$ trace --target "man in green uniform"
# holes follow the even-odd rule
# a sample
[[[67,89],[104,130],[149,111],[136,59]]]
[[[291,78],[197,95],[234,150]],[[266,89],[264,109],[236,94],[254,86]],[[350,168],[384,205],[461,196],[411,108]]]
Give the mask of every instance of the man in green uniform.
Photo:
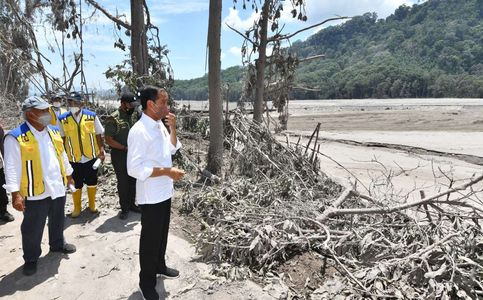
[[[121,102],[119,109],[112,113],[105,121],[105,136],[106,142],[111,148],[111,158],[117,179],[117,185],[121,211],[119,215],[120,219],[124,220],[128,217],[129,211],[140,212],[139,208],[135,205],[136,185],[136,179],[128,175],[126,164],[128,147],[127,146],[127,139],[129,131],[132,126],[137,121],[139,116],[136,110],[138,103],[132,93],[123,93],[120,100]]]

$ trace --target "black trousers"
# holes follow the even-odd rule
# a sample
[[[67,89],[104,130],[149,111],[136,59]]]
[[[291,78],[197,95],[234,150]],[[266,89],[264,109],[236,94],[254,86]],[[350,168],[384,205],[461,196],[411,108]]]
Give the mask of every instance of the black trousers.
[[[96,186],[98,182],[97,170],[92,169],[93,165],[97,159],[95,158],[91,160],[84,163],[80,163],[70,162],[73,169],[72,177],[75,183],[75,189],[82,189],[83,185],[85,184],[89,186]]]
[[[64,228],[64,210],[66,198],[65,196],[54,199],[49,197],[42,200],[26,200],[25,203],[24,217],[21,226],[23,254],[24,262],[36,262],[41,254],[41,243],[44,229],[47,217],[48,217],[49,244],[51,249],[61,249],[64,244],[64,238],[63,234]]]
[[[117,179],[117,186],[120,205],[122,211],[129,211],[130,208],[135,205],[136,179],[128,175],[126,161],[127,163],[127,152],[118,150],[116,149],[112,149],[111,154],[111,158],[114,169]]]
[[[6,212],[8,203],[8,198],[6,190],[2,186],[6,183],[5,178],[4,168],[1,168],[0,171],[0,216],[4,214]]]
[[[167,243],[170,219],[171,199],[169,199],[160,203],[140,205],[141,211],[141,224],[142,226],[140,240],[140,249],[139,253],[140,263],[140,287],[149,289],[156,287],[156,273],[159,273],[166,268],[165,256]]]

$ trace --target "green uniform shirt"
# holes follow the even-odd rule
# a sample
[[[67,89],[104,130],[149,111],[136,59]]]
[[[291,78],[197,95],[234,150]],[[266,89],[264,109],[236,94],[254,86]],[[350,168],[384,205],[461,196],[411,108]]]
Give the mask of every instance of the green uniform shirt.
[[[129,130],[138,119],[138,115],[135,110],[132,115],[128,115],[127,113],[120,109],[114,112],[106,119],[105,130],[105,135],[110,136],[116,141],[125,146],[127,146],[127,141]]]

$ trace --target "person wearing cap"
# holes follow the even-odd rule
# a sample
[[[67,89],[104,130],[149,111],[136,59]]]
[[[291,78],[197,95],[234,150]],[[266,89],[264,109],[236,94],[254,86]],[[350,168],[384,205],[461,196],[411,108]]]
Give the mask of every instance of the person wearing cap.
[[[134,94],[127,92],[121,95],[120,102],[120,107],[107,118],[105,122],[105,138],[106,142],[111,148],[111,159],[117,179],[117,187],[121,211],[119,215],[120,219],[124,220],[128,217],[129,211],[140,212],[140,208],[135,205],[136,183],[136,179],[128,175],[126,163],[128,147],[127,146],[127,138],[130,129],[138,119],[140,115],[135,111],[138,105]]]
[[[141,210],[141,228],[139,254],[140,264],[139,283],[140,289],[145,299],[160,299],[156,289],[156,278],[158,274],[166,278],[174,278],[179,277],[179,272],[167,266],[165,258],[168,236],[170,219],[171,201],[174,192],[173,181],[180,180],[186,172],[172,166],[172,157],[181,146],[177,138],[176,127],[176,118],[174,114],[170,113],[167,104],[169,96],[165,89],[148,86],[140,91],[138,95],[143,109],[143,113],[140,119],[131,129],[128,136],[127,170],[129,175],[136,178],[136,200]],[[166,125],[161,121],[166,118]]]
[[[5,182],[4,161],[3,160],[4,146],[3,148],[4,138],[4,130],[2,125],[0,123],[0,220],[4,221],[5,222],[10,222],[14,221],[14,217],[9,213],[7,209],[8,201],[8,196],[6,191],[4,187],[2,186],[6,183]]]
[[[63,233],[65,216],[64,211],[66,196],[66,186],[74,183],[72,176],[73,169],[69,163],[58,128],[50,125],[51,117],[49,111],[50,105],[43,99],[35,95],[24,100],[22,107],[25,122],[8,133],[5,138],[5,160],[6,190],[12,194],[12,204],[15,209],[22,212],[24,216],[21,226],[23,256],[25,263],[23,267],[23,273],[28,276],[33,275],[37,269],[37,261],[41,254],[41,242],[46,221],[48,217],[49,244],[51,252],[73,253],[77,250],[74,245],[66,243]]]
[[[96,206],[96,194],[98,177],[97,170],[93,166],[97,159],[103,161],[105,157],[104,146],[102,136],[104,129],[95,112],[88,110],[83,107],[83,101],[81,95],[77,92],[71,92],[67,98],[68,101],[69,111],[59,116],[58,125],[60,133],[63,138],[65,147],[69,161],[74,169],[73,174],[73,178],[75,182],[75,189],[72,193],[74,208],[71,213],[71,217],[75,218],[80,215],[82,206],[82,189],[85,183],[87,186],[88,202],[89,210],[93,213],[98,213]]]
[[[62,114],[66,112],[66,108],[61,107],[64,99],[64,94],[60,93],[59,93],[52,95],[50,103],[52,105],[49,110],[52,118],[51,121],[51,125],[57,126],[58,117]]]

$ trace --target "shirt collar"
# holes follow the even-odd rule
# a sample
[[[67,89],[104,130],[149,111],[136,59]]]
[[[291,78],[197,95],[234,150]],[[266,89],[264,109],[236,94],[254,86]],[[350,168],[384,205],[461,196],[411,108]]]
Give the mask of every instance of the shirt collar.
[[[158,129],[160,128],[160,122],[162,121],[156,121],[144,113],[142,113],[142,115],[140,119],[141,123],[142,121],[144,125],[149,128]]]

